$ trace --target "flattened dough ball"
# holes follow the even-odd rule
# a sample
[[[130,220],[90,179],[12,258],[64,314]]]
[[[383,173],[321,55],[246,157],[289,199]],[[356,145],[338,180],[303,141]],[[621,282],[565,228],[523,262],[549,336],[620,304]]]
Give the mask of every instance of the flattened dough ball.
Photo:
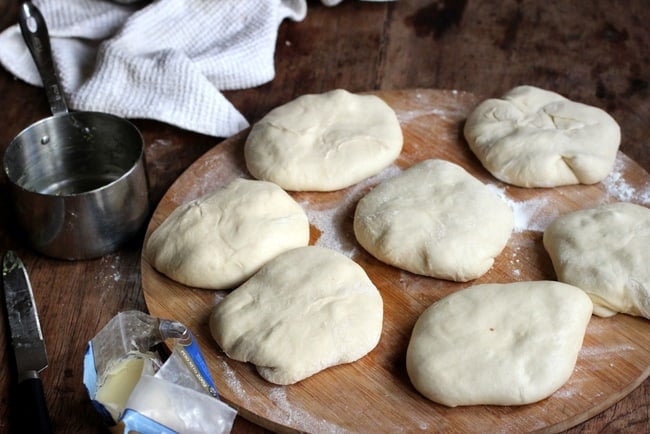
[[[380,294],[361,267],[349,258],[335,251],[315,246],[293,249],[277,257],[268,263],[257,273],[214,307],[210,319],[210,329],[213,337],[228,356],[240,361],[253,363],[262,377],[273,383],[283,385],[295,383],[329,367],[357,360],[374,348],[379,341],[383,318],[383,304]]]
[[[247,138],[244,149],[247,168],[255,178],[274,182],[289,191],[331,191],[345,188],[379,172],[393,162],[401,152],[403,141],[402,132],[395,112],[379,97],[371,95],[358,95],[339,89],[325,93],[305,95],[274,109],[253,126]]]
[[[558,280],[580,287],[590,296],[594,304],[594,313],[605,318],[620,312],[650,319],[650,209],[636,204],[618,202],[591,209],[576,211],[559,217],[548,226],[543,235],[543,243],[551,258]]]
[[[289,249],[305,246],[309,243],[309,224],[306,214],[297,202],[277,185],[264,181],[237,179],[226,186],[200,198],[176,208],[151,235],[145,247],[145,255],[155,269],[181,284],[208,289],[225,289],[234,287],[252,275],[268,260]]]
[[[464,133],[470,147],[486,169],[499,179],[510,184],[523,187],[551,187],[576,184],[592,184],[603,180],[613,168],[621,138],[620,127],[612,117],[601,109],[570,100],[556,93],[531,86],[521,86],[513,89],[498,99],[488,99],[480,104],[470,113],[464,128]]]
[[[433,159],[421,162],[392,178],[383,181],[359,201],[354,216],[354,232],[358,241],[368,252],[381,261],[417,274],[457,281],[466,281],[477,278],[486,272],[507,243],[514,225],[513,212],[505,202],[483,184],[458,165],[442,160]]]
[[[521,405],[536,402],[549,396],[566,382],[572,374],[592,310],[592,303],[587,295],[578,288],[560,282],[535,281],[504,284],[483,284],[460,290],[438,301],[423,312],[415,324],[407,350],[406,361],[408,375],[414,387],[428,399],[451,407],[469,405]]]

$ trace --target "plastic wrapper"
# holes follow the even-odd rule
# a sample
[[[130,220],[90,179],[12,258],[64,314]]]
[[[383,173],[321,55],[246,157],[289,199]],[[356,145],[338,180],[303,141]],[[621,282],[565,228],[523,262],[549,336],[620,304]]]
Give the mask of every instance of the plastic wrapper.
[[[116,315],[88,344],[84,359],[84,382],[94,406],[111,426],[113,432],[166,433],[229,433],[237,412],[221,401],[202,354],[191,332],[180,322],[156,318],[139,311],[127,311]],[[164,362],[154,348],[165,340],[170,343],[172,353]]]

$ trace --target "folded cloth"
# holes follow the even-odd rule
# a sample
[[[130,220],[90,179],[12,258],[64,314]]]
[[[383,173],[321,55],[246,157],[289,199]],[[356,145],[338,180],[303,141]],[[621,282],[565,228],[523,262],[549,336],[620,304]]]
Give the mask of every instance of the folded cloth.
[[[153,119],[212,136],[228,137],[247,127],[248,122],[220,91],[253,87],[272,80],[275,73],[273,60],[278,28],[284,18],[300,22],[307,14],[307,0],[159,0],[144,4],[122,5],[104,0],[33,0],[46,20],[50,35],[53,56],[62,89],[70,107],[75,110],[108,112],[122,117]],[[0,33],[0,63],[11,73],[30,84],[41,86],[41,80],[17,24]],[[337,0],[324,0],[325,4],[334,5]]]

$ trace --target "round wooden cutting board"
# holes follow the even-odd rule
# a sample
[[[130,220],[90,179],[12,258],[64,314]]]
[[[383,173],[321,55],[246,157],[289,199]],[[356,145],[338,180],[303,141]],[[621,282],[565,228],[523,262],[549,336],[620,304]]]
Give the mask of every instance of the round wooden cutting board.
[[[650,176],[641,167],[619,152],[614,170],[602,183],[589,186],[573,186],[549,189],[526,189],[509,186],[498,181],[485,170],[468,148],[462,134],[463,119],[481,99],[464,92],[418,89],[414,90],[376,92],[396,111],[404,133],[404,151],[394,164],[376,176],[344,190],[327,193],[291,193],[305,210],[311,223],[311,243],[340,251],[361,265],[381,292],[384,302],[384,325],[380,342],[376,348],[357,362],[328,369],[294,385],[276,386],[263,380],[252,365],[228,359],[209,335],[208,320],[211,309],[227,292],[196,289],[178,284],[155,271],[142,255],[142,282],[146,303],[152,315],[181,321],[196,334],[223,400],[235,407],[243,417],[275,431],[325,432],[409,432],[424,431],[493,432],[559,431],[577,424],[606,409],[639,385],[650,373],[650,320],[620,314],[607,319],[592,317],[572,376],[565,385],[548,398],[537,403],[518,407],[480,406],[449,408],[428,401],[413,388],[405,371],[405,352],[415,320],[433,302],[461,288],[480,283],[556,279],[551,262],[542,245],[542,231],[554,218],[567,212],[613,201],[637,202],[650,207]],[[515,228],[507,245],[489,272],[475,281],[461,284],[415,275],[381,263],[365,252],[355,241],[351,223],[356,203],[372,186],[421,160],[441,158],[458,164],[502,195],[515,212]],[[178,206],[216,189],[239,177],[249,178],[243,155],[246,131],[216,146],[194,163],[175,183],[161,200],[148,227],[145,242],[153,230]]]

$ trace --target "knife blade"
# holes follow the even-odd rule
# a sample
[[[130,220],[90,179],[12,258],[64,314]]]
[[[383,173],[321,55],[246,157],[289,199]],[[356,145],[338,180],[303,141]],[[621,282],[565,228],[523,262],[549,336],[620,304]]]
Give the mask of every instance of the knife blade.
[[[27,271],[19,257],[12,251],[8,251],[5,255],[3,261],[3,282],[7,315],[15,361],[18,374],[18,393],[20,401],[20,409],[24,412],[20,422],[26,424],[25,429],[29,432],[47,433],[52,432],[42,384],[39,373],[48,366],[47,354],[31,285]]]

